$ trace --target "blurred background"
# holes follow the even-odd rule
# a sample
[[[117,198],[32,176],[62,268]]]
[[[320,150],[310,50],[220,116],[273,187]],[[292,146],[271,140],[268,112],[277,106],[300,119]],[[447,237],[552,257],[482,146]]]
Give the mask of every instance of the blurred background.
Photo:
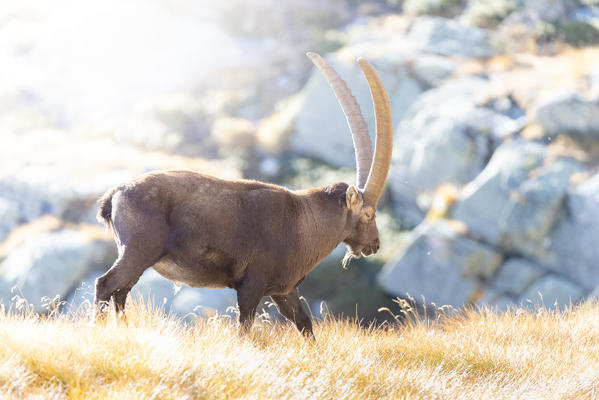
[[[51,2],[2,0],[0,10],[0,301],[8,307],[14,295],[24,296],[41,313],[60,295],[66,313],[93,299],[93,281],[113,263],[117,252],[111,236],[95,221],[96,199],[108,188],[153,169],[188,168],[227,178],[253,178],[301,189],[340,181],[354,183],[354,151],[345,119],[326,81],[305,56],[306,51],[318,51],[340,72],[356,95],[373,134],[373,112],[367,84],[354,59],[367,57],[380,73],[391,99],[395,129],[395,148],[388,184],[378,215],[382,247],[377,256],[353,261],[346,271],[339,265],[345,249],[340,247],[310,274],[299,289],[316,317],[326,308],[332,312],[372,320],[388,318],[377,310],[398,297],[412,296],[417,302],[454,306],[488,304],[500,309],[532,299],[550,306],[583,300],[599,292],[599,0],[289,0],[248,0],[214,1],[159,0],[103,1],[58,0]],[[132,293],[150,299],[179,315],[223,312],[236,302],[234,290],[175,288],[150,268]]]

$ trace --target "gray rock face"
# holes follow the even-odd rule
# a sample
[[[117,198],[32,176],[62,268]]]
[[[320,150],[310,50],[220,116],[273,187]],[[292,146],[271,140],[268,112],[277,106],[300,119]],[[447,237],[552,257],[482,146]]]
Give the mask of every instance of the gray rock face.
[[[72,230],[64,230],[54,232],[44,233],[30,238],[9,254],[0,266],[0,297],[6,306],[11,301],[11,287],[17,286],[16,293],[20,294],[28,300],[36,312],[43,312],[41,298],[59,295],[64,298],[80,283],[88,271],[104,263],[111,250],[107,243],[91,240],[83,233]]]
[[[171,306],[171,310],[179,315],[184,315],[192,312],[197,315],[202,316],[210,316],[216,313],[221,314],[227,314],[229,307],[237,307],[237,296],[235,290],[226,288],[222,289],[198,288],[192,288],[184,287],[176,296],[173,301]]]
[[[43,215],[48,214],[75,220],[81,220],[92,207],[101,189],[94,190],[87,185],[75,186],[62,171],[46,166],[30,166],[22,169],[17,173],[0,177],[0,194],[10,200],[18,203],[18,212],[24,221],[32,221]]]
[[[0,242],[5,239],[13,228],[18,224],[20,217],[18,206],[16,202],[10,201],[4,198],[0,197]]]
[[[413,103],[396,130],[397,139],[394,145],[393,163],[390,171],[389,182],[394,197],[397,213],[412,223],[418,223],[429,205],[419,197],[429,195],[435,191],[439,185],[448,183],[460,186],[472,180],[483,168],[494,148],[494,143],[505,135],[505,125],[515,121],[491,109],[476,106],[476,98],[489,86],[486,80],[479,78],[467,78],[445,84],[438,88],[427,91]]]
[[[556,304],[562,306],[567,305],[571,302],[573,303],[580,299],[584,294],[584,290],[579,286],[568,280],[554,275],[549,275],[537,281],[521,296],[520,300],[524,305],[529,299],[533,304],[537,304],[541,303],[550,308]]]
[[[80,313],[85,314],[91,312],[93,309],[93,305],[95,294],[95,280],[105,272],[99,268],[91,271],[81,280],[70,294],[70,295],[65,298],[65,304],[62,310],[63,313],[70,314],[76,314]]]
[[[524,290],[536,280],[542,276],[544,272],[543,269],[527,260],[520,258],[512,258],[505,262],[500,268],[498,273],[493,282],[493,287],[502,292],[517,296],[524,292]]]
[[[447,305],[458,307],[473,301],[481,283],[491,277],[501,262],[502,256],[486,246],[456,234],[448,224],[440,222],[433,225],[421,224],[414,232],[414,238],[397,259],[387,264],[377,278],[379,285],[387,292],[393,295],[405,297],[407,293],[418,300],[423,296],[426,302],[434,303],[438,306]]]
[[[160,275],[153,269],[148,269],[142,276],[139,281],[132,289],[131,295],[146,302],[150,302],[156,306],[164,306],[167,311],[171,311],[180,316],[184,316],[190,313],[202,316],[209,316],[217,312],[221,314],[227,313],[227,309],[232,306],[236,306],[237,302],[236,292],[232,289],[216,289],[181,287],[177,287],[173,282],[168,280]]]
[[[453,20],[437,17],[422,17],[415,20],[408,33],[408,40],[418,49],[425,52],[448,56],[459,56],[471,58],[479,58],[490,57],[494,55],[494,51],[489,42],[488,34],[482,29],[461,24]]]
[[[444,81],[453,75],[456,71],[458,67],[457,63],[445,57],[432,54],[421,54],[414,59],[412,63],[412,72],[418,80],[428,86],[435,87],[440,85]]]
[[[171,304],[173,299],[179,290],[180,288],[176,286],[173,282],[164,278],[153,269],[149,268],[143,273],[138,282],[133,288],[130,293],[130,296],[153,304],[157,306],[164,305],[167,309]]]
[[[326,80],[319,71],[315,69],[301,94],[300,101],[295,118],[295,132],[291,138],[291,146],[294,151],[300,154],[321,159],[334,166],[355,166],[353,144],[346,120],[338,103]],[[392,113],[394,121],[399,121],[410,104],[421,92],[420,85],[413,79],[408,76],[407,71],[403,68],[375,58],[368,58],[379,73],[383,82],[386,86],[392,107]],[[353,58],[346,59],[336,55],[329,55],[327,60],[334,67],[349,86],[361,107],[372,137],[375,131],[375,122],[372,107],[372,101],[368,85],[360,68]]]
[[[546,167],[540,168],[545,158],[545,148],[540,144],[518,140],[504,144],[497,149],[486,168],[481,172],[477,178],[465,187],[453,211],[453,217],[465,222],[469,233],[474,235],[493,245],[500,246],[506,250],[542,259],[547,258],[546,249],[549,245],[546,239],[558,216],[562,202],[569,185],[569,179],[572,174],[583,169],[581,165],[571,160],[561,159]]]
[[[599,139],[599,102],[585,100],[575,93],[561,93],[546,100],[537,106],[535,119],[543,128],[546,133],[553,136],[564,134],[584,143],[596,143]]]
[[[599,272],[597,267],[599,258],[599,246],[596,245],[599,237],[599,193],[599,173],[580,184],[568,194],[564,214],[550,236],[551,244],[551,250],[553,257],[550,268],[561,273],[590,290],[599,285]]]

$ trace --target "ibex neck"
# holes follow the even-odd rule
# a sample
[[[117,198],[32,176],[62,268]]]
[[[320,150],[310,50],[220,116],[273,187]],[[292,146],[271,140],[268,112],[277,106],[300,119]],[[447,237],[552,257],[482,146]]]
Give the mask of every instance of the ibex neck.
[[[298,247],[305,255],[304,264],[310,264],[307,268],[312,268],[319,262],[328,255],[345,239],[346,229],[347,209],[344,207],[346,184],[338,184],[326,188],[297,192],[301,199],[302,205],[301,229],[305,234],[301,235],[301,242]],[[331,189],[337,189],[336,193]]]

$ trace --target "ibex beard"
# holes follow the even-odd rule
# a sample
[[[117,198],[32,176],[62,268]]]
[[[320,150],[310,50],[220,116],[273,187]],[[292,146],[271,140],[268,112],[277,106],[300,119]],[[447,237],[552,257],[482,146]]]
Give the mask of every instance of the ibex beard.
[[[346,84],[318,54],[308,53],[309,57],[322,72],[332,88],[347,118],[355,147],[357,170],[357,184],[335,183],[324,187],[292,191],[280,186],[251,180],[225,180],[192,171],[162,171],[146,174],[130,182],[111,189],[99,201],[98,219],[112,229],[118,250],[118,257],[110,269],[96,281],[95,302],[97,316],[101,315],[112,298],[117,313],[124,311],[127,295],[147,268],[152,267],[163,276],[177,283],[193,287],[232,288],[237,291],[240,328],[243,333],[251,328],[259,301],[265,296],[270,296],[282,315],[294,322],[300,332],[313,339],[312,322],[302,307],[297,288],[306,275],[341,242],[345,243],[351,257],[369,256],[377,252],[380,244],[376,220],[377,205],[386,179],[391,159],[393,133],[390,107],[386,92],[375,69],[364,59],[357,60],[368,81],[373,99],[376,117],[376,146],[373,159],[372,144],[359,107]]]

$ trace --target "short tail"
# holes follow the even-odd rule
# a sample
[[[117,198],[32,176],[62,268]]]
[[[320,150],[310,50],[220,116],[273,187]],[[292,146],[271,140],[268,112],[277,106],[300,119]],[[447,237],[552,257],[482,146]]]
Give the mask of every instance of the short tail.
[[[98,201],[98,208],[97,219],[99,222],[104,224],[107,228],[110,227],[112,220],[112,199],[114,195],[119,189],[118,186],[107,191]]]

